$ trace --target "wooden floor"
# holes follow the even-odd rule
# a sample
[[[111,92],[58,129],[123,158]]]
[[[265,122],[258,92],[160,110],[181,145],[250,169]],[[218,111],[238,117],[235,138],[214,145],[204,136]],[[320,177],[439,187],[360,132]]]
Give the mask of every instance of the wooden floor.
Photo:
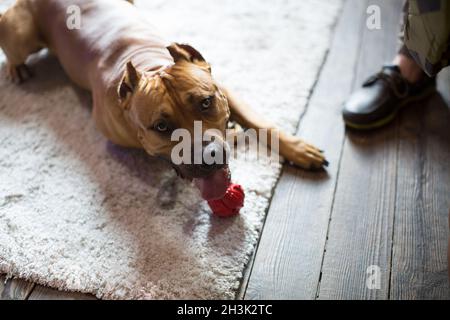
[[[396,50],[401,0],[347,0],[337,25],[333,41],[300,125],[299,135],[325,149],[330,165],[326,173],[312,173],[286,166],[275,191],[256,253],[247,267],[238,298],[251,299],[450,299],[447,271],[448,216],[450,204],[450,118],[448,110],[450,86],[450,72],[442,73],[439,80],[440,92],[427,101],[408,107],[393,123],[383,130],[363,133],[346,131],[341,118],[341,105],[351,91],[359,86],[364,79],[378,70],[382,64],[391,60]],[[81,299],[94,297],[76,293],[64,293],[20,280],[0,281],[0,294],[2,299]],[[369,30],[366,26],[366,10],[369,3],[381,6],[382,30]],[[370,275],[372,280],[379,274],[379,282],[371,282],[377,289],[367,285]]]

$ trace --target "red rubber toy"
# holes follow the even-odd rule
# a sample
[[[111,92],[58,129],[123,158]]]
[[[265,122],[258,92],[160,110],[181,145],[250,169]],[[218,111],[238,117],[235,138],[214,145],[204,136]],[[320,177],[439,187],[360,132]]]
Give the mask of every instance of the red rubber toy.
[[[230,217],[239,214],[240,209],[244,206],[244,199],[245,197],[243,189],[241,185],[235,184],[230,184],[227,189],[226,193],[222,199],[210,200],[208,203],[214,214],[220,217]]]

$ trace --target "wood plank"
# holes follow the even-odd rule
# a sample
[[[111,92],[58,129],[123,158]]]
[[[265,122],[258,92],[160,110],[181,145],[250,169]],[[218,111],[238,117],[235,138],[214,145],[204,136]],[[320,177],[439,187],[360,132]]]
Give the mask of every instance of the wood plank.
[[[450,153],[450,119],[448,107],[442,97],[437,94],[428,101],[412,106],[402,116],[400,131],[398,180],[397,185],[397,200],[394,233],[393,257],[391,281],[391,299],[450,299],[447,259],[448,217],[450,202],[450,169],[449,165]],[[447,93],[450,87],[446,87]]]
[[[336,28],[330,51],[315,88],[306,113],[301,122],[299,135],[325,149],[330,165],[327,172],[317,173],[305,172],[289,166],[285,166],[271,203],[259,244],[245,297],[247,299],[314,299],[316,295],[334,190],[337,176],[344,131],[340,113],[340,105],[350,92],[354,76],[353,69],[357,57],[359,40],[358,30],[362,30],[363,17],[353,13],[365,11],[365,1],[357,0],[348,0],[345,5]]]
[[[6,279],[6,276],[0,274],[0,300],[26,300],[29,295],[33,289],[35,285],[33,283],[19,279]]]
[[[61,291],[51,288],[39,285],[36,285],[35,289],[31,293],[28,300],[97,300],[93,295],[77,292],[73,292]]]
[[[394,123],[386,128],[365,133],[355,132],[348,132],[344,145],[338,184],[332,212],[319,292],[319,299],[387,299],[389,290],[389,277],[391,258],[392,234],[395,203],[397,156],[397,125]],[[378,71],[383,63],[388,62],[394,57],[395,53],[402,1],[378,1],[370,1],[370,5],[378,5],[381,9],[382,28],[378,30],[370,30],[365,27],[362,41],[355,85],[359,87],[365,78]],[[373,265],[380,267],[380,289],[369,289],[366,284],[368,268]],[[365,10],[358,12],[366,17]]]
[[[255,249],[248,262],[246,266],[245,267],[242,278],[240,282],[240,285],[235,297],[235,300],[244,300],[250,278],[250,277],[255,259],[256,253],[256,249]],[[259,240],[254,247],[258,248],[259,244]]]

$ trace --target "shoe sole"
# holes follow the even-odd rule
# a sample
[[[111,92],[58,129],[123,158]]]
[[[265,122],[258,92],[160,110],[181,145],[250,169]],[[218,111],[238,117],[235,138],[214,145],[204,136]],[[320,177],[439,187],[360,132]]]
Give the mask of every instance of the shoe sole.
[[[350,128],[360,130],[369,130],[379,128],[384,126],[388,124],[394,120],[398,113],[401,109],[409,104],[412,104],[413,102],[417,102],[426,98],[436,92],[436,87],[431,87],[423,91],[423,93],[417,96],[406,99],[399,104],[393,111],[393,112],[384,118],[381,119],[369,124],[356,124],[344,119],[345,124]]]

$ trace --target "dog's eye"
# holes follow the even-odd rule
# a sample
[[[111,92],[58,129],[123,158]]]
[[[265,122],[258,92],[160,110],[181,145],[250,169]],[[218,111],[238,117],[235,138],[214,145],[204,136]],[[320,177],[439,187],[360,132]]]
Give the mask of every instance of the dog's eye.
[[[210,97],[203,99],[201,104],[201,108],[202,110],[206,110],[209,109],[212,103],[212,98],[214,97]]]
[[[168,125],[166,121],[162,120],[158,121],[154,126],[155,130],[156,130],[160,132],[167,132],[168,130]]]

